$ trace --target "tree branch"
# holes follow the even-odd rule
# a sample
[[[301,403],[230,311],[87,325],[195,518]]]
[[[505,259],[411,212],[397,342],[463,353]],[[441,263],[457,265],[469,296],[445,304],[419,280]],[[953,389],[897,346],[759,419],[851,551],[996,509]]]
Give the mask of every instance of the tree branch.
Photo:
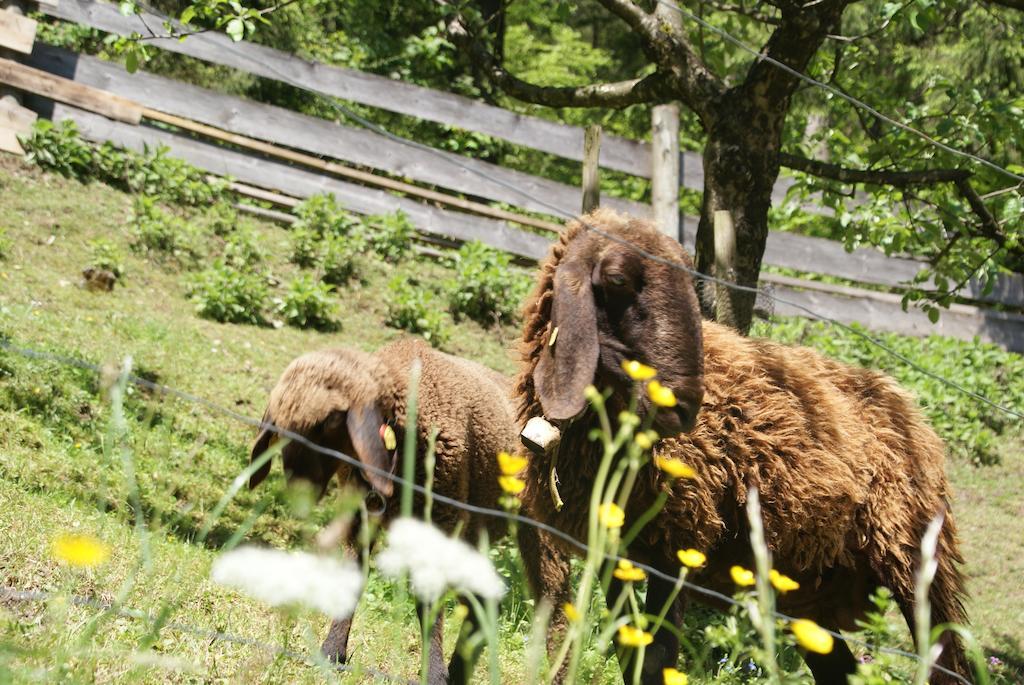
[[[998,221],[985,204],[983,200],[971,184],[968,176],[955,181],[956,186],[975,214],[981,222],[981,230],[983,235],[993,240],[1001,247],[1005,244],[1006,238]]]
[[[782,166],[819,177],[846,183],[859,183],[875,185],[887,185],[899,188],[965,181],[970,177],[971,172],[959,169],[929,169],[910,171],[876,170],[852,169],[835,164],[807,158],[783,152],[779,152],[779,161]]]
[[[563,87],[541,86],[527,82],[508,72],[467,27],[462,15],[457,15],[448,23],[448,33],[454,43],[476,61],[479,68],[496,85],[509,95],[526,102],[554,107],[622,107],[637,103],[671,99],[672,95],[665,92],[665,77],[657,72],[647,77],[612,83],[595,84],[575,87]]]

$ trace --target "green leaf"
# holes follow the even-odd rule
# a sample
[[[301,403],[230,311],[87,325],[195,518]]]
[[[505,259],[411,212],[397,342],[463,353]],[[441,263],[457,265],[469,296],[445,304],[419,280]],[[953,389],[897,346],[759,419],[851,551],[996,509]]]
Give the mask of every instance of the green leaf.
[[[244,36],[244,29],[245,31],[244,23],[240,18],[234,18],[225,26],[225,32],[236,42],[241,41]]]
[[[939,308],[929,308],[927,312],[928,318],[933,325],[938,322],[940,314]]]
[[[128,73],[135,73],[139,67],[138,53],[136,50],[127,51],[125,58],[125,67]]]
[[[194,5],[191,5],[184,10],[183,10],[180,16],[180,22],[183,24],[188,24],[195,17],[196,9]]]

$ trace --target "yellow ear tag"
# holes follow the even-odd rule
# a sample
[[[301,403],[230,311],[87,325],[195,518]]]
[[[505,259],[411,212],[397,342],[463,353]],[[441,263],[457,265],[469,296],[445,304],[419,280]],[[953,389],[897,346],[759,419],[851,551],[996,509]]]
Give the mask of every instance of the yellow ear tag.
[[[553,330],[549,339],[548,345],[549,347],[554,346],[556,341],[559,329],[556,325]]]
[[[270,438],[268,444],[268,449],[274,446],[279,440],[279,435],[275,433],[273,433]]]
[[[386,450],[391,451],[396,449],[397,443],[396,435],[394,429],[389,425],[385,424],[382,430],[382,437],[384,444]]]

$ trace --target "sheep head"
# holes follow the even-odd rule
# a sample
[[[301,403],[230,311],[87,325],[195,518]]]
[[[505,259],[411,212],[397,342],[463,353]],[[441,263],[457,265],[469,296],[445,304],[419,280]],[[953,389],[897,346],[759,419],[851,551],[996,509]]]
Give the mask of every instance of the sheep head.
[[[390,381],[381,364],[372,356],[351,350],[325,350],[307,354],[295,359],[286,369],[272,392],[263,422],[301,435],[314,444],[357,457],[365,465],[388,472],[394,472],[395,458],[385,446],[381,432],[387,421],[393,418]],[[342,482],[349,480],[354,466],[295,441],[289,441],[282,450],[283,467],[289,482],[304,480],[312,484],[319,498],[325,492],[331,478],[337,474]],[[365,480],[386,498],[393,493],[393,481],[370,469],[358,469]],[[264,428],[258,435],[251,452],[251,460],[255,460],[276,442],[277,434]],[[271,469],[267,461],[250,478],[250,487],[254,487],[265,479]]]
[[[545,266],[527,319],[534,318],[534,363],[531,381],[546,418],[566,421],[580,415],[587,406],[583,391],[590,383],[599,388],[611,387],[618,403],[624,405],[636,388],[621,366],[624,360],[637,360],[656,368],[660,382],[674,392],[679,403],[673,410],[659,410],[654,427],[663,435],[672,435],[692,429],[703,397],[703,354],[700,309],[691,277],[671,264],[691,266],[692,262],[679,243],[660,233],[649,222],[623,217],[608,210],[599,210],[569,225]],[[637,401],[642,416],[651,410],[650,399],[643,393]],[[612,240],[587,228],[593,226],[619,240]],[[633,247],[664,260],[651,260]],[[536,322],[547,318],[547,326],[539,329]],[[531,333],[527,323],[527,345]]]

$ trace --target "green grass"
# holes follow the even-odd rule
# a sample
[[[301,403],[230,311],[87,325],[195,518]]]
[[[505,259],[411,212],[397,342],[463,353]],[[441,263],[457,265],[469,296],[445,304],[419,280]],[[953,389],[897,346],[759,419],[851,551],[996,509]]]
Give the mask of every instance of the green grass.
[[[307,611],[286,622],[278,613],[207,581],[215,545],[228,539],[237,526],[252,524],[249,538],[278,546],[311,548],[313,536],[340,506],[330,498],[308,513],[285,490],[277,467],[271,482],[253,493],[242,489],[213,529],[207,546],[194,543],[207,515],[246,463],[254,429],[203,407],[133,389],[126,400],[127,446],[133,455],[145,517],[151,530],[152,562],[139,571],[140,547],[115,442],[109,437],[110,405],[104,398],[105,382],[89,371],[0,351],[0,578],[4,587],[77,595],[108,603],[124,591],[124,606],[155,613],[169,600],[178,608],[170,620],[312,652],[326,629],[327,619]],[[397,266],[375,263],[362,282],[346,286],[339,293],[341,328],[334,332],[222,324],[198,318],[186,294],[191,273],[144,259],[127,248],[132,197],[99,184],[83,185],[0,156],[0,226],[12,243],[0,263],[0,335],[14,344],[114,367],[130,356],[139,375],[199,395],[257,420],[277,375],[294,356],[318,347],[344,345],[372,350],[401,333],[385,326],[387,283],[396,276],[412,276],[421,284],[441,284],[453,274],[441,264],[422,260]],[[1024,594],[1018,580],[1024,568],[1024,510],[1018,487],[1024,475],[1024,452],[1010,422],[985,419],[989,415],[867,349],[853,337],[798,323],[780,323],[765,330],[774,337],[811,344],[841,359],[886,368],[917,391],[956,455],[949,470],[957,489],[956,512],[967,556],[975,631],[987,649],[1019,665],[1024,661]],[[333,677],[314,666],[172,629],[161,630],[152,649],[138,650],[150,627],[143,620],[114,616],[104,618],[92,639],[84,638],[98,610],[61,604],[0,601],[0,682],[43,679],[112,682],[321,682]],[[372,575],[352,633],[353,662],[409,678],[417,675],[419,644],[410,602],[397,602],[393,587]],[[930,367],[1008,404],[1024,402],[1021,359],[968,343],[885,338]],[[516,325],[485,329],[473,322],[449,320],[447,350],[511,373]],[[97,570],[77,571],[61,566],[50,554],[51,539],[61,531],[91,532],[113,546],[111,562]],[[97,237],[122,247],[126,275],[111,294],[86,291],[77,284]],[[253,221],[252,236],[267,253],[267,267],[283,285],[296,276],[286,229]],[[504,682],[520,682],[527,629],[521,621],[522,610],[508,611],[502,630],[501,664]],[[601,683],[615,670],[614,661],[591,653],[585,670]],[[250,523],[250,513],[259,505],[264,512]]]

